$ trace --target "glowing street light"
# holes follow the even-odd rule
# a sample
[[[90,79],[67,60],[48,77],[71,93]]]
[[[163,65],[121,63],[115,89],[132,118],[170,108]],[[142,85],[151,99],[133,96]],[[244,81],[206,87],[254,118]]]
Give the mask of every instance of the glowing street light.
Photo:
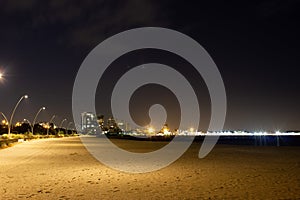
[[[12,112],[9,123],[8,124],[8,137],[10,137],[11,129],[12,122],[14,114],[18,106],[23,99],[27,99],[28,97],[28,95],[23,95],[19,100],[15,106]]]
[[[4,82],[6,77],[5,78],[5,74],[4,71],[0,69],[0,83],[3,83]],[[0,68],[1,68],[1,67],[0,66]]]
[[[9,123],[7,118],[3,112],[0,112],[1,115],[3,116],[4,120],[2,120],[2,124],[7,125],[9,124],[7,123]]]
[[[29,123],[31,126],[32,124],[29,120],[24,118],[24,120],[22,121]]]
[[[61,128],[63,124],[67,119],[63,119],[60,124],[59,128]]]
[[[31,131],[33,135],[34,127],[34,126],[36,122],[37,117],[41,111],[47,109],[45,107],[41,107],[36,114],[34,118],[33,123],[31,128],[32,130]]]
[[[24,119],[23,121],[28,123],[30,126],[32,131],[33,124],[32,126],[32,124],[28,119]]]

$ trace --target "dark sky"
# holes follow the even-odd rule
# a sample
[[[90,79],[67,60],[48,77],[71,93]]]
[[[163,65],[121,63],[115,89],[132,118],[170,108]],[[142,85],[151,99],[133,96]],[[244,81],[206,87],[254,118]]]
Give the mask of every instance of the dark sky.
[[[300,1],[294,0],[234,1],[165,1],[161,0],[149,1],[134,0],[126,1],[95,1],[91,0],[81,1],[55,0],[42,1],[32,0],[23,1],[11,0],[1,0],[0,5],[0,70],[5,72],[5,79],[0,84],[0,112],[10,115],[12,109],[19,97],[26,93],[31,97],[21,104],[15,116],[15,121],[25,118],[32,120],[36,111],[42,106],[46,106],[47,110],[40,115],[39,119],[48,121],[54,113],[57,117],[54,121],[58,124],[64,117],[72,122],[72,89],[76,74],[83,60],[92,49],[103,40],[126,29],[148,26],[156,26],[174,29],[190,36],[203,46],[211,56],[220,70],[226,88],[228,103],[225,129],[270,130],[283,130],[300,129],[300,96],[299,92],[300,42],[299,37]],[[157,61],[162,58],[162,62],[172,64],[166,57],[154,52],[137,52],[136,56],[120,59],[115,66],[140,64],[149,61],[149,56]],[[97,112],[109,115],[108,94],[97,90]],[[201,107],[204,111],[205,115],[209,115],[209,109],[205,103]],[[199,89],[199,96],[207,96],[204,90]],[[141,97],[142,92],[138,91],[136,95],[137,99]],[[141,101],[137,101],[136,106],[142,108]],[[176,105],[176,101],[170,99],[171,105]],[[171,113],[178,113],[175,107]],[[182,61],[173,62],[174,66]],[[204,124],[208,123],[204,115]],[[150,102],[145,101],[146,108]],[[161,88],[156,90],[159,94]]]

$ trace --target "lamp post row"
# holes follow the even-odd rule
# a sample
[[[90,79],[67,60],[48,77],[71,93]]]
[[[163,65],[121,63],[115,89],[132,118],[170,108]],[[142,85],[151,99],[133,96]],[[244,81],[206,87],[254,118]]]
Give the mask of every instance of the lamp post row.
[[[23,95],[18,101],[15,106],[12,112],[11,116],[9,120],[8,119],[3,112],[0,112],[0,113],[7,123],[8,129],[8,137],[10,137],[12,125],[14,115],[17,108],[23,99],[27,99],[28,97],[28,95]],[[41,111],[45,110],[46,109],[45,107],[41,107],[36,114],[32,123],[27,119],[24,119],[24,121],[27,121],[31,126],[31,131],[33,135],[34,127],[36,120]],[[49,126],[51,122],[52,124],[53,119],[57,116],[53,115],[49,122]],[[62,126],[63,122],[67,120],[68,119],[63,119],[60,125],[60,127]],[[49,128],[47,128],[47,136],[49,133]],[[0,78],[1,80],[1,75]]]

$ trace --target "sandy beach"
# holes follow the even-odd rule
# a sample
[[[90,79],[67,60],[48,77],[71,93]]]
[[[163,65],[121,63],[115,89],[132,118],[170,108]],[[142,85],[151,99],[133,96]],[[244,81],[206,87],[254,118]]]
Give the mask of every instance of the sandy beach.
[[[202,160],[197,157],[201,143],[194,143],[181,158],[166,168],[154,172],[142,174],[132,174],[120,172],[107,167],[92,157],[82,144],[79,138],[70,138],[35,140],[16,145],[10,148],[0,150],[0,199],[300,199],[300,147],[264,147],[224,145],[217,145],[209,155]],[[124,140],[114,140],[114,143],[130,151],[141,152],[159,148],[166,144],[162,142],[132,141]]]

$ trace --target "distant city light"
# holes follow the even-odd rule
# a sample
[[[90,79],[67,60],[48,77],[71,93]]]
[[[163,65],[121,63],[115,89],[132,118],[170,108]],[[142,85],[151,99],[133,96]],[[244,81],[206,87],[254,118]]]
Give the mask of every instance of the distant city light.
[[[164,128],[163,131],[164,134],[167,135],[169,134],[169,130],[166,128]]]
[[[151,135],[152,132],[153,134],[155,130],[153,129],[155,128],[150,127],[149,126],[148,131]]]
[[[199,132],[194,132],[190,129],[188,130],[184,130],[178,131],[178,135],[182,135],[182,136],[186,135],[203,136],[208,136],[206,135],[213,136],[285,136],[300,135],[300,133],[296,132],[282,132],[278,131],[270,132],[263,131],[257,132],[239,131],[217,131]]]

